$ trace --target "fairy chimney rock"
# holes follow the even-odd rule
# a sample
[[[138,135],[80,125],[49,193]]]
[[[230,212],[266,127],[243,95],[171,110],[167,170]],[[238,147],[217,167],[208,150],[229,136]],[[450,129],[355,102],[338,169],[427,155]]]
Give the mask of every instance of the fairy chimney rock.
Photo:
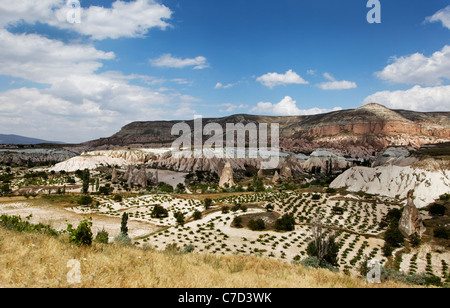
[[[272,180],[272,183],[276,184],[280,178],[278,172],[279,171],[275,171],[275,173]]]
[[[403,235],[409,237],[415,233],[417,233],[420,237],[424,233],[426,229],[423,223],[422,218],[417,208],[414,203],[413,199],[413,195],[414,191],[412,190],[408,192],[407,203],[403,210],[402,216],[399,222],[399,229]]]
[[[113,182],[118,182],[118,174],[116,168],[114,167],[112,171],[111,180]]]
[[[262,169],[259,169],[258,174],[257,172],[257,177],[262,178],[264,177],[264,174]]]
[[[221,175],[219,183],[219,187],[224,188],[228,187],[232,187],[235,185],[233,177],[233,171],[229,162],[227,162],[221,173]]]

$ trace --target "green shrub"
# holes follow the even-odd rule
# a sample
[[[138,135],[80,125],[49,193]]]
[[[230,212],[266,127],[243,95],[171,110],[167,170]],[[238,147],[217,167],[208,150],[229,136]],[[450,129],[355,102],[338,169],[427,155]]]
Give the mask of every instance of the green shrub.
[[[305,267],[310,268],[318,268],[320,267],[320,263],[319,259],[315,256],[309,256],[301,261],[300,264]]]
[[[398,223],[392,222],[387,230],[384,235],[384,239],[387,243],[393,247],[399,247],[403,244],[404,240],[405,239],[403,235],[400,231],[398,227]]]
[[[195,246],[191,244],[187,245],[185,245],[183,251],[184,254],[192,253],[195,249]]]
[[[265,229],[265,224],[264,220],[260,219],[256,220],[250,220],[248,224],[248,226],[251,230],[256,231],[261,231]]]
[[[240,228],[242,227],[242,218],[240,216],[236,216],[233,220],[232,223],[235,227]]]
[[[440,287],[441,285],[442,287],[442,282],[440,277],[433,275],[427,275],[425,278],[425,285],[429,286],[431,285]]]
[[[444,195],[440,195],[440,200],[445,201],[446,201],[450,200],[450,194],[442,194]]]
[[[379,225],[381,227],[379,228],[384,228],[388,226],[393,223],[399,224],[398,223],[402,215],[402,211],[399,209],[395,208],[390,210],[389,210],[387,214],[382,219]]]
[[[208,198],[207,197],[204,201],[204,203],[205,209],[209,209],[212,205],[212,199]]]
[[[85,245],[86,246],[91,246],[93,238],[93,235],[91,229],[92,225],[91,218],[83,220],[82,220],[78,226],[77,229],[73,229],[71,224],[68,224],[67,230],[69,234],[69,242],[79,246]]]
[[[131,245],[131,239],[128,235],[121,232],[121,233],[114,238],[115,243],[122,245]]]
[[[438,226],[440,227],[435,228],[433,233],[434,237],[439,238],[445,239],[449,239],[450,237],[450,230],[442,226]]]
[[[388,257],[390,257],[391,256],[393,251],[394,251],[394,249],[389,243],[385,242],[384,246],[382,248],[383,256]]]
[[[50,225],[45,225],[40,223],[38,224],[33,224],[28,221],[23,221],[20,216],[14,216],[2,215],[0,218],[0,226],[8,230],[19,232],[40,233],[53,236],[57,236],[59,234],[57,230],[52,229]],[[31,215],[27,218],[31,218]]]
[[[99,186],[98,192],[99,194],[108,195],[113,191],[113,188],[111,187],[105,186],[101,186],[100,188]]]
[[[306,253],[311,257],[318,257],[320,267],[326,267],[329,265],[334,266],[338,266],[338,261],[339,245],[335,241],[335,236],[330,236],[328,237],[323,237],[318,239],[317,242],[314,240],[309,243],[307,247]],[[323,255],[320,255],[319,250],[319,246],[322,247]],[[324,249],[326,246],[326,250]]]
[[[276,220],[274,227],[275,227],[275,230],[280,231],[293,231],[295,228],[295,220],[293,214],[286,214],[282,216],[282,218]]]
[[[163,207],[159,205],[155,205],[153,211],[152,209],[151,217],[154,218],[164,218],[168,217],[168,211]]]
[[[77,202],[79,205],[83,205],[87,206],[92,205],[93,201],[93,198],[91,196],[87,195],[83,195],[78,198]]]
[[[113,201],[118,202],[122,202],[123,200],[122,196],[120,195],[114,195],[113,200]]]
[[[437,203],[433,203],[435,204],[430,205],[428,209],[431,216],[444,216],[446,211],[446,207],[443,205]]]
[[[174,216],[176,220],[179,225],[184,225],[184,214],[180,212],[176,212],[174,215]]]
[[[109,238],[109,234],[103,228],[103,230],[98,232],[95,238],[95,241],[99,243],[106,244],[108,244]]]
[[[328,187],[326,190],[326,193],[331,194],[332,194],[336,193],[336,189]]]
[[[321,196],[320,194],[313,194],[311,198],[311,200],[320,200]]]
[[[161,182],[160,184],[159,182],[159,188],[161,192],[166,193],[173,193],[174,190],[172,186],[166,183]]]
[[[197,210],[197,211],[194,212],[193,217],[194,220],[199,220],[203,217],[202,216],[201,212]]]
[[[337,215],[343,215],[344,211],[345,212],[344,208],[338,206],[334,206],[332,209],[332,212]]]

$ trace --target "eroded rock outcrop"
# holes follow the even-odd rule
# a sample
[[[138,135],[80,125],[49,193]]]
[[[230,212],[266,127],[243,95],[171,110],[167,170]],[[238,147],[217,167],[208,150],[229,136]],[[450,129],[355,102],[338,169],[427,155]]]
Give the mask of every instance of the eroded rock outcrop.
[[[221,173],[221,175],[219,183],[219,187],[224,188],[229,188],[234,186],[235,185],[233,175],[233,170],[230,163],[228,162],[227,162]]]
[[[65,161],[77,155],[76,153],[63,149],[6,149],[4,150],[0,150],[0,163],[5,165],[22,166],[47,165],[54,164]]]
[[[143,165],[139,167],[131,165],[129,165],[123,177],[127,182],[128,185],[136,185],[145,188],[148,186],[148,180],[149,178],[147,174],[145,166]]]
[[[414,190],[409,190],[407,197],[407,203],[403,210],[402,216],[399,222],[399,229],[404,236],[409,237],[414,234],[421,236],[426,230],[425,226],[424,226],[422,218],[417,208],[414,203],[413,196]]]
[[[450,193],[450,171],[447,166],[441,166],[442,163],[435,161],[431,169],[431,163],[419,168],[414,165],[405,167],[395,166],[380,166],[375,168],[361,167],[353,167],[347,170],[336,178],[330,185],[331,188],[345,188],[349,191],[356,192],[362,191],[371,194],[380,195],[398,199],[405,199],[410,190],[415,190],[415,203],[418,208],[423,208],[443,194]]]
[[[277,184],[280,178],[278,172],[279,171],[275,171],[274,175],[272,179],[272,183],[275,184]]]

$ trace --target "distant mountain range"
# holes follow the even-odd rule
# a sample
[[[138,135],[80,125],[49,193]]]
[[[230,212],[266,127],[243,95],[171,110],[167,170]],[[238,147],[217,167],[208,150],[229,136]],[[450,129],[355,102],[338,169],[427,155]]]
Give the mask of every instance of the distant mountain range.
[[[0,144],[13,145],[29,145],[49,143],[54,144],[62,144],[62,142],[49,141],[35,138],[31,138],[17,135],[12,135],[0,134]]]
[[[268,116],[246,115],[234,115],[222,118],[203,119],[203,125],[210,123],[218,123],[223,127],[228,123],[241,123],[245,125],[251,123],[278,123],[280,127],[280,147],[285,150],[306,153],[322,148],[330,149],[342,155],[356,157],[366,157],[371,156],[389,146],[412,146],[418,148],[425,144],[434,144],[450,141],[450,112],[419,112],[404,110],[392,110],[378,104],[373,103],[358,108],[308,116]],[[138,122],[131,123],[125,126],[117,133],[110,137],[91,141],[81,144],[80,150],[85,151],[99,149],[111,149],[123,147],[157,147],[170,146],[173,141],[178,138],[171,134],[171,129],[174,124],[183,122],[194,128],[194,120],[190,121],[160,121]]]

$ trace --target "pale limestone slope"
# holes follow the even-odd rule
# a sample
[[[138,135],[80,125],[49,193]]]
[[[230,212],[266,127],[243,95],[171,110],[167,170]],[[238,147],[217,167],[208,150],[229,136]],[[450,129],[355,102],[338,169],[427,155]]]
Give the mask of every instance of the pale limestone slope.
[[[376,168],[358,167],[354,167],[349,169],[335,179],[329,186],[333,188],[347,188],[347,190],[355,192],[362,191],[366,193],[381,195],[393,198],[398,198],[402,199],[406,198],[409,190],[414,189],[415,203],[418,208],[422,208],[437,199],[443,194],[450,193],[450,170],[444,170],[428,171],[424,169],[408,167],[392,166],[381,166]]]

